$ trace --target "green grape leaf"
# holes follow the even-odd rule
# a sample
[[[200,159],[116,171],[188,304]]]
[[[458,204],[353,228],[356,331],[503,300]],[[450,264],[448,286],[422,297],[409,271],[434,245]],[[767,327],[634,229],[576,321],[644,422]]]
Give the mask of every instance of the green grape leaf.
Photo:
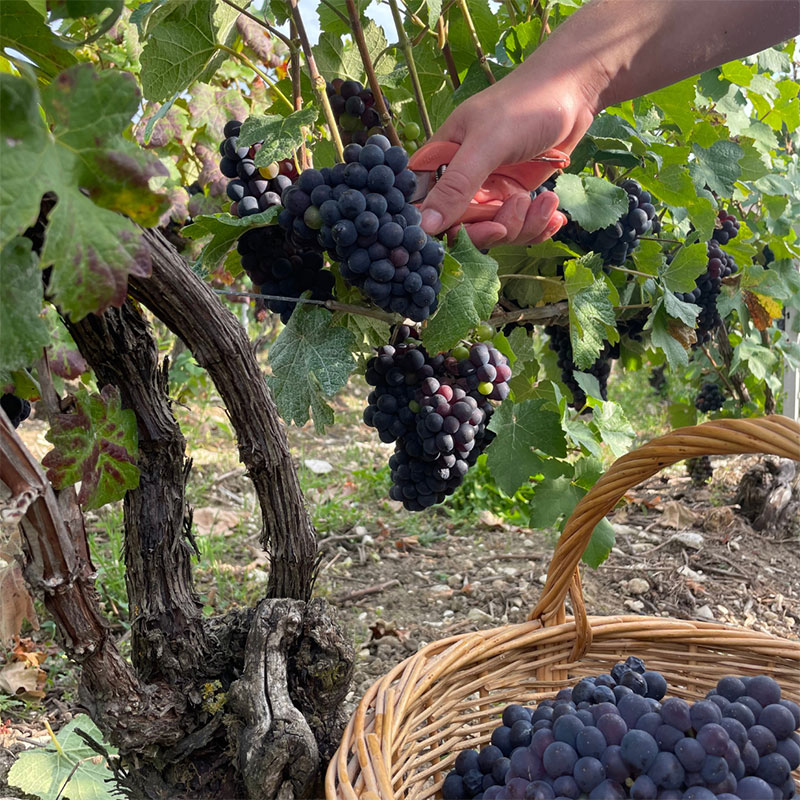
[[[283,420],[302,426],[308,421],[311,412],[317,432],[324,432],[324,425],[333,423],[333,412],[326,401],[345,385],[356,363],[351,353],[355,343],[355,336],[350,330],[333,324],[333,315],[323,308],[299,306],[293,313],[288,323],[270,349],[269,358],[272,374],[268,379],[268,384]]]
[[[82,731],[97,742],[102,742],[109,755],[117,755],[117,749],[105,742],[102,734],[93,721],[85,714],[78,714],[55,735],[61,751],[50,745],[43,748],[20,752],[7,775],[8,784],[18,788],[27,794],[46,800],[65,798],[72,800],[113,800],[113,775],[104,757],[97,754],[76,731]]]
[[[571,260],[565,264],[565,279],[569,302],[570,330],[575,365],[580,370],[587,369],[596,361],[606,341],[615,342],[620,338],[616,329],[615,313],[611,297],[611,289],[603,277],[595,277],[590,269],[578,260]]]
[[[582,556],[582,561],[594,569],[598,568],[608,557],[615,543],[616,537],[615,529],[607,519],[603,518],[595,527],[589,542]]]
[[[329,80],[337,78],[356,80],[361,80],[364,74],[363,67],[358,51],[350,42],[343,43],[340,36],[324,31],[320,36],[318,44],[312,48],[318,69]]]
[[[706,242],[700,242],[682,247],[678,251],[670,264],[663,266],[660,276],[665,286],[669,291],[690,292],[695,288],[697,277],[706,271],[708,260]]]
[[[566,443],[558,413],[544,409],[545,401],[539,398],[517,403],[505,402],[500,405],[493,416],[489,427],[498,435],[487,453],[487,465],[500,488],[509,495],[513,495],[516,490],[539,472],[543,459],[533,451],[538,450],[548,455],[562,458],[566,456]]]
[[[247,230],[254,227],[261,227],[272,223],[281,211],[281,206],[273,206],[265,211],[239,219],[227,213],[208,215],[202,215],[195,217],[192,224],[184,227],[181,232],[182,235],[192,239],[201,239],[211,234],[211,239],[204,247],[200,255],[200,261],[203,271],[207,274],[214,271],[225,258],[240,236]]]
[[[475,49],[471,32],[457,4],[447,15],[448,29],[447,39],[454,59],[459,72],[472,63],[475,62]],[[491,8],[488,0],[466,0],[469,10],[473,26],[484,52],[488,54],[493,52],[500,36],[500,29],[498,20]],[[488,62],[498,80],[501,76],[495,71],[496,63]]]
[[[744,155],[744,151],[736,143],[726,140],[717,140],[709,148],[705,148],[696,143],[691,146],[695,159],[689,163],[689,171],[696,187],[701,190],[706,184],[710,190],[724,196],[731,196],[734,184],[741,174],[741,169],[738,162]]]
[[[185,0],[170,9],[170,13],[148,24],[146,43],[140,55],[142,88],[147,99],[164,102],[177,92],[183,91],[195,82],[209,79],[228,56],[216,45],[223,44],[230,46],[236,38],[235,20],[239,12],[223,3],[210,3],[205,0]]]
[[[686,169],[685,164],[675,163],[669,163],[662,166],[656,175],[642,174],[639,178],[642,187],[663,202],[673,206],[684,206],[696,197],[694,185]]]
[[[453,93],[452,97],[456,105],[458,105],[470,97],[487,88],[490,84],[488,78],[483,69],[477,61],[473,61],[470,65],[458,88]],[[509,74],[513,70],[503,65],[492,62],[487,62],[495,79],[499,80]]]
[[[442,55],[432,40],[425,39],[415,47],[413,53],[421,88],[426,98],[431,97],[440,91],[444,99],[441,103],[449,100],[450,108],[454,107],[453,92],[443,73],[444,63]]]
[[[425,327],[422,334],[423,342],[430,353],[444,352],[452,347],[473,328],[482,321],[488,319],[497,301],[500,284],[497,274],[497,264],[491,257],[481,254],[472,243],[463,228],[459,233],[454,246],[445,256],[438,310]]]
[[[633,251],[633,259],[637,270],[656,277],[665,262],[665,257],[660,245],[657,241],[643,240],[638,248]]]
[[[695,105],[695,78],[691,77],[647,95],[647,99],[651,101],[664,111],[668,119],[676,124],[684,135],[688,134],[694,125],[696,116]]]
[[[621,406],[611,401],[604,401],[593,408],[593,421],[599,431],[602,441],[609,446],[616,457],[623,455],[628,452],[635,436],[635,432],[630,423],[627,419]]]
[[[522,63],[538,46],[540,40],[541,26],[541,21],[536,18],[518,24],[511,27],[502,39],[502,45],[509,58],[516,64]]]
[[[790,55],[779,46],[764,49],[756,55],[757,64],[760,71],[771,73],[789,72],[792,62]]]
[[[326,0],[317,6],[317,12],[320,30],[337,35],[349,34],[351,30],[346,0]],[[369,4],[369,0],[354,0],[360,18]]]
[[[266,166],[274,161],[289,157],[304,141],[303,127],[313,125],[318,113],[316,108],[308,107],[284,117],[279,115],[251,116],[243,123],[239,136],[240,146],[248,146],[260,141],[264,142],[254,158],[256,166]]]
[[[135,223],[110,209],[118,210],[144,225],[156,221],[167,204],[166,198],[149,191],[149,178],[165,171],[158,159],[139,150],[121,134],[138,106],[138,93],[132,77],[109,69],[97,75],[90,64],[80,64],[65,72],[45,90],[43,103],[54,120],[51,134],[38,109],[40,103],[35,88],[22,79],[0,73],[0,247],[32,225],[38,217],[43,193],[54,192],[58,198],[49,218],[48,231],[41,254],[41,267],[53,266],[49,288],[55,304],[77,321],[92,311],[99,313],[110,305],[120,305],[124,301],[129,273],[145,278],[150,272],[150,254]]]
[[[0,383],[9,383],[11,371],[27,368],[40,358],[43,350],[50,342],[50,333],[44,320],[39,317],[42,307],[42,278],[36,254],[32,252],[32,241],[24,237],[16,237],[9,242],[0,254],[0,282],[4,288],[0,295],[0,319],[2,323],[2,347],[0,351]]]
[[[108,384],[99,393],[90,394],[82,387],[74,397],[75,405],[73,412],[57,414],[46,438],[54,447],[41,462],[47,469],[47,476],[56,489],[61,489],[81,481],[78,501],[85,510],[93,509],[122,498],[127,490],[137,488],[139,481],[139,470],[135,463],[138,439],[136,418],[133,411],[121,408],[119,389]]]
[[[512,371],[512,376],[509,383],[515,402],[520,402],[528,398],[533,390],[536,379],[539,373],[539,364],[536,358],[534,341],[524,328],[517,327],[510,334],[507,340],[508,344],[513,352],[514,357]]]
[[[556,526],[562,520],[571,514],[580,498],[585,492],[573,484],[570,476],[563,475],[550,479],[546,479],[536,486],[533,497],[529,504],[531,528],[546,529]]]
[[[687,303],[678,299],[672,292],[666,291],[663,296],[665,308],[668,315],[673,318],[678,319],[689,327],[694,328],[701,307],[693,303]]]
[[[21,53],[33,62],[45,75],[53,77],[63,70],[75,64],[77,59],[69,50],[61,46],[57,37],[47,25],[41,14],[27,3],[15,2],[0,2],[0,49],[10,48]]]
[[[193,87],[188,103],[191,125],[195,128],[206,127],[209,138],[215,141],[221,141],[224,136],[223,130],[226,123],[233,118],[242,121],[248,117],[249,109],[240,91],[232,87],[219,87],[204,83],[197,83]]]
[[[560,200],[560,208],[564,209],[586,230],[591,232],[615,223],[628,209],[627,195],[625,191],[606,180],[590,176],[584,177],[564,173],[558,177],[555,189]]]
[[[688,339],[685,347],[680,340],[682,332],[677,326],[681,324],[670,320],[667,314],[663,299],[659,298],[649,316],[645,328],[651,331],[651,344],[664,352],[664,353],[671,368],[688,366]]]

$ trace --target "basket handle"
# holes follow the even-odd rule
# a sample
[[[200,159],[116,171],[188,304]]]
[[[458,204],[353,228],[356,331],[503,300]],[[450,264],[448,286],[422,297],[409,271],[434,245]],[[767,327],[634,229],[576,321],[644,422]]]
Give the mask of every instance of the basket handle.
[[[773,415],[751,419],[722,419],[676,430],[655,439],[618,459],[579,502],[568,520],[551,559],[546,583],[538,603],[529,616],[546,624],[563,622],[566,614],[565,603],[567,593],[571,593],[578,637],[572,656],[578,659],[591,644],[591,631],[582,597],[578,565],[597,523],[611,511],[627,491],[671,464],[689,458],[708,455],[769,454],[800,461],[800,424],[784,416]]]

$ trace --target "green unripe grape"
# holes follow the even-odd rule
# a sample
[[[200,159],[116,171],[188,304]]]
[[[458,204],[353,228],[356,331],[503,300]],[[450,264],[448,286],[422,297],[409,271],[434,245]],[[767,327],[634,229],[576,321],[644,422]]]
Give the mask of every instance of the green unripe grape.
[[[314,230],[319,230],[322,226],[322,219],[318,208],[312,205],[307,208],[304,214],[303,219],[304,223],[310,228]]]
[[[338,121],[341,128],[351,132],[361,129],[363,126],[360,119],[344,111],[340,116]]]
[[[412,121],[405,124],[403,128],[402,134],[404,139],[409,140],[413,140],[417,138],[420,134],[420,126],[415,122]]]
[[[493,327],[487,323],[482,323],[476,327],[475,338],[479,341],[487,341],[493,338],[495,331]]]
[[[478,391],[483,395],[488,395],[492,392],[494,387],[491,382],[482,382],[478,384]]]
[[[415,140],[411,140],[409,141],[405,141],[404,148],[409,155],[410,155],[417,151],[420,147],[419,143]]]
[[[264,167],[260,167],[259,170],[261,177],[268,180],[276,178],[278,175],[280,170],[278,162],[273,161],[268,165]]]
[[[467,347],[463,345],[459,345],[453,349],[451,353],[457,360],[461,361],[469,357],[470,351]]]
[[[412,400],[408,403],[408,407],[410,411],[415,414],[419,412],[420,408],[419,404],[416,400]]]

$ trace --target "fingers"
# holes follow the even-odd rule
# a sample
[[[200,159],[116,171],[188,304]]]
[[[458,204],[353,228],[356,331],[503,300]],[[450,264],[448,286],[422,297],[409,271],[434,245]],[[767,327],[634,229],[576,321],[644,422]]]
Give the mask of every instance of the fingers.
[[[500,164],[488,148],[467,138],[458,150],[441,178],[430,191],[422,206],[422,228],[433,236],[455,225],[491,171]]]

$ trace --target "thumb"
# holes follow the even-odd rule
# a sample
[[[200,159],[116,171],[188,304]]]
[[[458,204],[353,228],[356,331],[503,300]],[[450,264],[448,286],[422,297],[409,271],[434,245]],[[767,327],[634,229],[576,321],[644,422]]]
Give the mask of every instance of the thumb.
[[[431,235],[438,234],[456,224],[466,209],[469,203],[489,175],[499,164],[496,157],[491,153],[489,148],[474,139],[467,138],[460,146],[452,160],[439,180],[430,191],[422,205],[422,228]]]

